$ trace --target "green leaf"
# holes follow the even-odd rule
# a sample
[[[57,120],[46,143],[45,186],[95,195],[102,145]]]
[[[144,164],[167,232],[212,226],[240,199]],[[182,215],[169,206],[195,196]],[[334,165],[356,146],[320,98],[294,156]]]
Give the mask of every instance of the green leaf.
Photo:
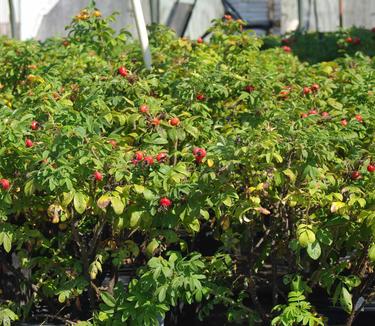
[[[307,252],[311,259],[316,260],[320,257],[321,253],[321,249],[320,245],[318,241],[313,242],[315,243],[309,244],[308,244],[307,248]]]
[[[353,307],[352,300],[352,296],[345,286],[343,286],[341,292],[340,299],[340,303],[344,310],[349,313],[352,311]]]
[[[125,206],[121,198],[117,197],[111,197],[111,201],[112,207],[115,213],[118,215],[122,214],[124,210]]]
[[[142,211],[135,211],[131,213],[130,222],[130,226],[133,228],[137,227],[139,224],[140,219],[142,214]]]
[[[101,292],[100,295],[101,298],[106,305],[112,308],[116,306],[116,301],[115,299],[110,293],[106,292]]]
[[[293,184],[296,180],[296,176],[292,170],[291,169],[287,169],[283,171],[284,174],[289,177],[290,180]]]
[[[66,299],[65,294],[65,292],[61,292],[58,297],[58,301],[61,303],[64,303]]]
[[[143,193],[145,199],[149,201],[154,200],[156,197],[152,191],[148,189],[145,189]]]
[[[159,246],[159,242],[155,239],[154,239],[147,245],[146,250],[147,255],[152,256],[155,251]]]
[[[332,107],[338,110],[341,110],[343,107],[343,105],[339,102],[332,98],[329,98],[327,101],[328,104]]]
[[[84,194],[81,192],[77,192],[74,196],[74,207],[76,211],[80,214],[83,214],[85,211],[87,207],[88,197]]]
[[[11,234],[13,233],[5,232],[3,238],[3,245],[4,249],[8,254],[11,250],[12,240],[13,235]]]
[[[227,196],[223,201],[224,205],[228,207],[230,207],[234,204],[232,204],[232,200],[231,197]]]
[[[107,194],[103,194],[97,201],[97,206],[103,210],[105,210],[105,209],[111,202],[110,194],[106,193]]]
[[[166,287],[165,285],[161,287],[159,291],[158,298],[159,302],[164,302],[164,301],[166,297],[167,285]]]
[[[144,192],[145,188],[143,185],[138,185],[134,184],[133,186],[136,193],[141,194]]]
[[[35,192],[35,188],[33,179],[28,180],[25,184],[24,191],[26,196],[30,196]]]
[[[74,192],[70,191],[72,192],[64,192],[63,194],[63,198],[61,204],[63,207],[67,207],[70,204],[74,197]]]

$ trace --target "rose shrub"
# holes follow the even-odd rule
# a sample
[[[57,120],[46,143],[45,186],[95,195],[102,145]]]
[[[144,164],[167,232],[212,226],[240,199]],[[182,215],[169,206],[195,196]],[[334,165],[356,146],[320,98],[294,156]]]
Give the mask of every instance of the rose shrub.
[[[115,17],[103,18],[97,9],[89,7],[74,18],[65,39],[50,39],[44,42],[1,39],[0,46],[0,235],[1,275],[0,320],[6,325],[12,320],[56,320],[83,325],[154,325],[177,305],[194,305],[199,318],[210,318],[217,307],[223,307],[228,320],[238,324],[323,325],[326,319],[313,304],[314,293],[322,291],[347,312],[349,326],[356,316],[354,306],[359,297],[372,299],[375,219],[374,60],[360,53],[311,66],[300,62],[294,54],[277,47],[261,51],[262,41],[250,32],[242,32],[242,22],[227,19],[213,22],[211,41],[181,39],[164,26],[151,25],[149,34],[154,66],[150,72],[144,69],[139,45],[124,31],[116,36],[109,24]],[[119,281],[120,271],[129,266],[140,267],[127,286]]]

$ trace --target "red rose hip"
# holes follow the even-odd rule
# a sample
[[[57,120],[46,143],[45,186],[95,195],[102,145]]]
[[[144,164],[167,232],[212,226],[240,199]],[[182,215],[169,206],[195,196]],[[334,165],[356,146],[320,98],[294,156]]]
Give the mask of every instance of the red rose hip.
[[[371,173],[375,172],[375,165],[373,164],[369,164],[367,167],[367,171]]]
[[[361,176],[360,172],[358,171],[353,171],[351,175],[351,179],[354,180],[356,180],[360,178]]]
[[[199,101],[203,101],[205,98],[206,97],[202,94],[197,94],[196,99]]]
[[[139,109],[140,112],[143,113],[147,113],[149,112],[149,108],[146,104],[142,104]]]
[[[253,92],[255,89],[256,88],[252,85],[249,85],[245,86],[244,90],[249,93]]]
[[[5,179],[0,179],[0,183],[4,191],[5,189],[5,191],[9,190],[10,186],[10,184],[9,180]]]
[[[25,145],[28,149],[29,148],[33,147],[33,143],[32,140],[27,138],[25,141]]]
[[[348,123],[346,119],[342,119],[340,123],[341,123],[341,125],[345,127],[345,125],[346,127]]]
[[[32,130],[37,130],[39,126],[39,123],[36,121],[32,121],[31,126],[30,126]]]
[[[361,115],[359,114],[357,114],[356,113],[355,118],[358,122],[363,123],[363,119]]]
[[[118,72],[121,76],[125,77],[129,74],[128,73],[127,69],[123,66],[122,66],[118,68]]]
[[[99,171],[95,171],[93,174],[95,180],[99,182],[103,180],[103,176]]]
[[[155,117],[155,118],[152,119],[151,124],[155,126],[159,126],[161,122],[160,119]]]
[[[202,161],[205,156],[206,158],[206,150],[202,148],[198,148],[198,147],[193,149],[193,155],[194,155],[197,162],[200,163],[202,162],[200,161]]]
[[[137,151],[134,156],[134,158],[136,161],[140,161],[143,160],[144,154],[143,156],[143,152],[139,151]]]
[[[166,208],[170,207],[172,205],[172,201],[168,198],[166,197],[164,197],[160,199],[159,203],[161,207]]]
[[[304,87],[303,89],[303,93],[304,95],[308,95],[312,93],[312,90],[308,87]]]
[[[180,119],[178,117],[174,117],[170,119],[169,122],[171,126],[178,126],[180,123]]]
[[[283,46],[280,48],[282,48],[284,52],[289,53],[292,51],[291,47],[287,46]]]
[[[167,154],[162,152],[163,153],[159,153],[156,157],[156,160],[160,163],[164,162],[167,158]]]
[[[145,164],[149,165],[153,165],[154,163],[153,157],[151,156],[146,156],[143,161],[144,161]]]

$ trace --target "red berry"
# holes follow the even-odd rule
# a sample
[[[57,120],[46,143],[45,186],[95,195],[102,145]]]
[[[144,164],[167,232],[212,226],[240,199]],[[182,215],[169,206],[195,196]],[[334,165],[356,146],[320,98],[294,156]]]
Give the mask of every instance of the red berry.
[[[197,94],[196,99],[199,101],[203,101],[205,98],[206,97],[202,94]]]
[[[320,86],[316,83],[315,83],[311,85],[311,90],[315,92],[319,90]]]
[[[345,39],[346,43],[352,43],[353,41],[352,37],[348,37]]]
[[[353,171],[351,175],[351,179],[356,180],[360,178],[361,176],[360,172],[358,171]]]
[[[355,117],[356,120],[361,123],[363,122],[363,119],[361,115],[360,114],[356,114]]]
[[[140,112],[143,113],[147,113],[149,112],[149,108],[146,104],[142,104],[139,109]]]
[[[144,156],[143,152],[139,151],[137,151],[134,156],[134,159],[137,161],[142,161]]]
[[[157,161],[160,163],[164,162],[167,158],[167,154],[162,152],[163,153],[159,153],[156,157]]]
[[[194,155],[197,162],[199,163],[204,159],[202,158],[206,157],[206,150],[202,148],[194,148],[193,151],[193,155]]]
[[[371,172],[375,172],[375,165],[373,164],[369,164],[367,167],[367,171],[373,173]]]
[[[37,130],[39,125],[40,124],[36,121],[32,121],[31,125],[31,129],[33,130]]]
[[[325,111],[324,112],[323,111],[321,115],[323,115],[321,116],[325,118],[329,117],[329,113]]]
[[[0,179],[0,183],[4,191],[5,189],[5,191],[8,190],[10,187],[10,182],[6,179]]]
[[[280,90],[279,96],[283,98],[286,98],[289,94],[289,90],[282,90],[281,92]]]
[[[197,42],[198,43],[200,44],[203,43],[203,39],[200,37],[198,37]]]
[[[110,144],[111,144],[112,148],[116,148],[117,147],[117,143],[116,140],[115,140],[112,139],[107,142]]]
[[[309,111],[309,115],[314,115],[318,114],[318,111],[316,109],[312,109]]]
[[[312,93],[312,90],[308,87],[304,87],[303,90],[303,94],[306,95],[307,95]]]
[[[154,163],[153,157],[151,156],[146,156],[144,159],[144,163],[146,163],[148,165],[153,165]]]
[[[306,113],[302,113],[301,116],[301,118],[307,118],[309,115]]]
[[[178,117],[175,117],[171,118],[169,122],[171,126],[178,126],[180,123],[180,121]]]
[[[160,206],[164,207],[162,208],[167,208],[171,206],[172,205],[172,201],[168,198],[166,197],[162,197],[164,198],[161,198],[159,202]]]
[[[360,38],[359,37],[355,37],[353,40],[353,44],[355,45],[359,45],[361,42]]]
[[[34,145],[33,144],[32,140],[31,140],[27,138],[25,141],[25,143],[26,147],[30,148]]]
[[[160,119],[159,119],[155,117],[155,118],[152,119],[151,124],[155,126],[159,126],[161,122]]]
[[[95,178],[95,180],[99,182],[103,180],[103,176],[99,171],[95,171],[93,174],[94,178]]]
[[[345,127],[345,125],[346,127],[348,123],[346,119],[342,119],[341,121],[341,125]]]
[[[118,72],[121,76],[125,77],[129,74],[128,73],[127,69],[123,66],[122,66],[118,68]]]
[[[253,92],[255,89],[256,88],[252,85],[249,85],[245,86],[244,90],[249,93]]]
[[[291,47],[287,46],[283,46],[280,48],[282,48],[284,52],[288,53],[292,52],[292,51]]]

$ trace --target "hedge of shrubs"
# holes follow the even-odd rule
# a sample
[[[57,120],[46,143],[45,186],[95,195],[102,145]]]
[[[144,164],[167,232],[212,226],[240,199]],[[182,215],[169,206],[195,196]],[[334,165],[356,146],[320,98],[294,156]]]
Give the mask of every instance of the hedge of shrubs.
[[[0,320],[5,326],[16,320],[41,322],[47,320],[79,325],[156,325],[175,307],[194,307],[194,314],[206,321],[220,313],[231,323],[255,325],[324,325],[328,320],[314,305],[314,294],[322,293],[330,298],[330,304],[346,311],[349,326],[357,315],[354,306],[361,296],[367,301],[373,297],[375,210],[375,121],[374,117],[375,91],[374,59],[361,53],[311,65],[301,62],[293,53],[293,46],[259,50],[264,42],[247,31],[242,31],[243,22],[232,20],[230,16],[214,22],[210,41],[181,39],[166,27],[154,25],[149,28],[153,65],[152,71],[144,69],[139,45],[131,39],[126,31],[117,34],[109,27],[115,16],[103,18],[99,10],[91,7],[81,11],[72,21],[67,39],[50,39],[44,42],[0,39]],[[124,274],[132,276],[129,284],[124,284]],[[375,48],[374,40],[369,37],[367,46]]]

